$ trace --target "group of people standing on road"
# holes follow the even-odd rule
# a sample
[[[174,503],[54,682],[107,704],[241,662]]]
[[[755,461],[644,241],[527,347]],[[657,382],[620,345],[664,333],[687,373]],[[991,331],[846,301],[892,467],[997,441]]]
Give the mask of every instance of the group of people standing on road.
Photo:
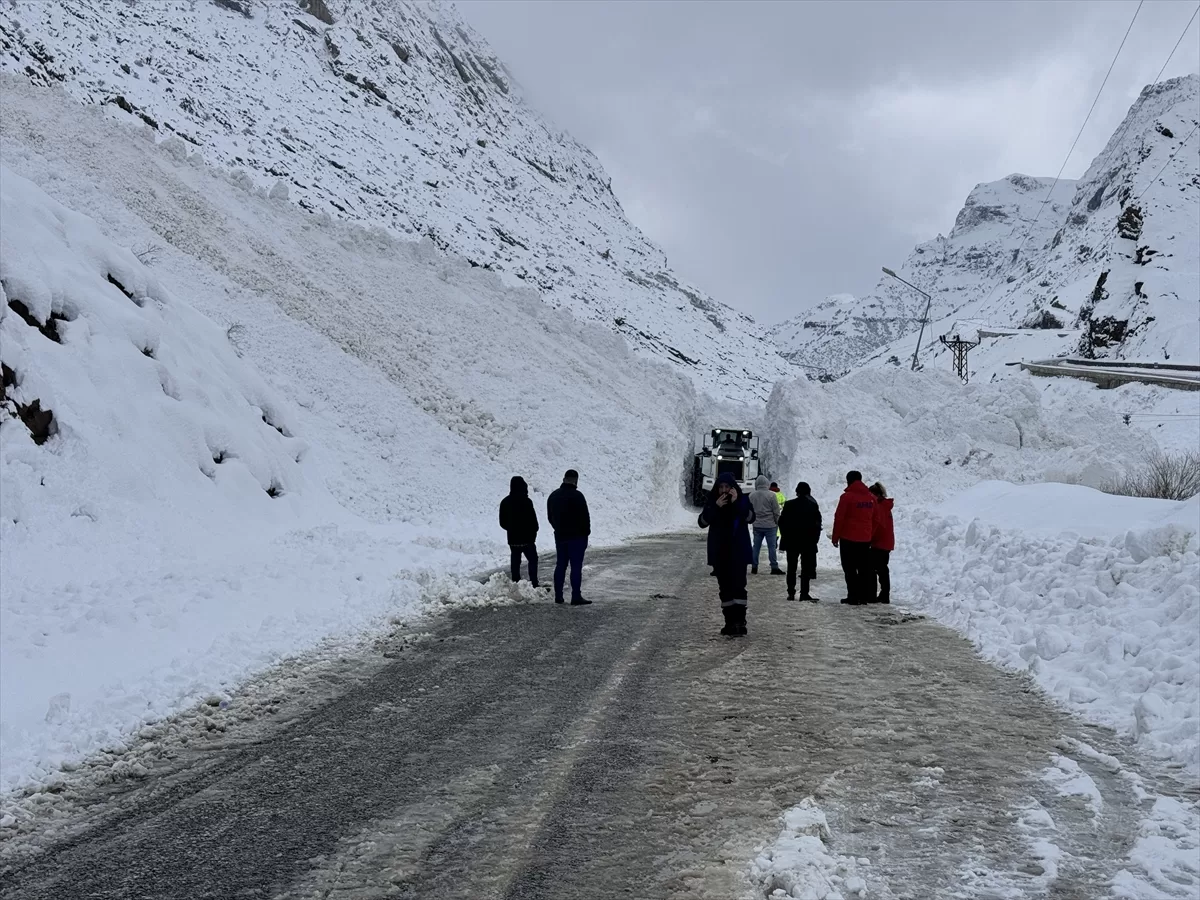
[[[787,576],[787,600],[819,602],[810,592],[822,528],[821,511],[806,481],[796,484],[796,497],[781,504],[778,486],[760,475],[750,496],[743,495],[732,473],[720,475],[697,523],[708,530],[708,561],[716,578],[725,624],[720,634],[731,636],[746,635],[747,587],[747,565],[757,575],[763,542],[767,544],[771,574]],[[859,471],[846,473],[847,486],[838,503],[831,536],[833,546],[839,549],[847,586],[846,604],[890,603],[889,555],[894,548],[893,501],[879,481],[867,488]],[[786,572],[778,566],[777,542],[786,559]],[[800,579],[800,596],[796,596],[796,575]]]
[[[732,473],[720,474],[697,522],[707,533],[708,562],[716,579],[724,619],[723,636],[746,635],[747,569],[757,575],[762,546],[766,543],[771,575],[786,575],[787,600],[819,602],[811,593],[822,529],[822,513],[808,483],[798,482],[794,499],[787,500],[776,484],[759,475],[753,492],[745,496]],[[847,587],[846,604],[890,603],[890,553],[894,549],[893,502],[879,481],[867,488],[859,471],[849,471],[834,517],[830,541],[839,551]],[[564,594],[569,568],[572,606],[591,604],[581,594],[583,561],[592,527],[586,498],[578,489],[579,472],[571,468],[547,501],[547,517],[554,532],[557,559],[553,578],[554,603],[566,603]],[[512,581],[519,582],[523,557],[527,562],[532,587],[539,588],[536,540],[540,524],[524,478],[513,476],[509,494],[500,502],[499,521],[510,545]],[[779,566],[779,552],[786,558],[786,571]]]
[[[579,473],[571,468],[565,473],[561,486],[551,493],[547,501],[547,518],[554,532],[557,559],[553,579],[554,603],[565,604],[564,592],[568,566],[570,570],[571,606],[591,605],[581,594],[583,562],[591,530],[590,514],[585,496],[578,489]],[[538,517],[523,477],[515,476],[510,480],[510,494],[501,500],[499,511],[499,524],[506,532],[511,554],[511,577],[514,583],[520,580],[522,557],[527,561],[529,578],[534,589],[539,588],[536,540],[539,529]]]

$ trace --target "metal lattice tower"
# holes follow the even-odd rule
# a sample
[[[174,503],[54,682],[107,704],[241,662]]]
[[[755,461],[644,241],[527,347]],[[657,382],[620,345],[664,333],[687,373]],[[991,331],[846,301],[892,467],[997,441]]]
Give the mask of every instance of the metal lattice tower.
[[[968,353],[971,348],[979,345],[979,340],[971,341],[962,339],[957,333],[952,336],[944,335],[940,336],[940,342],[952,350],[955,372],[964,384],[969,383]]]

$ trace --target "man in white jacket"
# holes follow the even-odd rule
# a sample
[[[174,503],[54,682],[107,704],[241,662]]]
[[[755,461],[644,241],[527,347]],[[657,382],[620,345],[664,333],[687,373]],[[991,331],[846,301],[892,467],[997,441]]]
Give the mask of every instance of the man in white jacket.
[[[755,489],[748,498],[755,514],[753,530],[752,566],[751,573],[757,574],[763,540],[767,543],[771,574],[782,575],[787,574],[778,566],[777,553],[777,529],[781,508],[776,494],[769,489],[769,479],[765,476],[759,475],[755,482]]]

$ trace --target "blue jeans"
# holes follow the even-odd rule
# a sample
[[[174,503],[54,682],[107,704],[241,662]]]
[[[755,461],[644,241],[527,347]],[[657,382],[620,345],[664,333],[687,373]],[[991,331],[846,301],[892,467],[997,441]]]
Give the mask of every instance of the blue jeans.
[[[774,527],[768,530],[753,528],[752,564],[754,568],[758,567],[762,544],[765,538],[768,549],[769,564],[772,570],[778,569],[777,552],[777,533]]]
[[[581,596],[581,588],[583,561],[588,542],[587,537],[562,539],[556,536],[555,540],[557,557],[554,575],[554,590],[556,599],[562,598],[567,567],[570,565],[571,573],[570,582],[573,601]]]

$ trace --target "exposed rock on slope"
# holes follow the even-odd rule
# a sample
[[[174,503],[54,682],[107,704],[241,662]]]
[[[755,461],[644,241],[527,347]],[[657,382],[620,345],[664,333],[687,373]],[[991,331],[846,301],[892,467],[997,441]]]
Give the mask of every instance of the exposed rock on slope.
[[[376,0],[162,0],[118,3],[105,0],[18,0],[0,10],[0,70],[21,74],[36,83],[59,84],[83,102],[106,104],[113,114],[177,140],[180,155],[201,150],[205,160],[239,168],[258,185],[314,211],[381,225],[415,236],[428,236],[441,248],[536,287],[548,302],[608,326],[644,353],[669,361],[714,394],[737,398],[766,397],[772,381],[790,371],[773,344],[753,334],[753,321],[679,280],[658,248],[628,222],[600,164],[586,148],[553,128],[522,102],[506,68],[450,6]]]

